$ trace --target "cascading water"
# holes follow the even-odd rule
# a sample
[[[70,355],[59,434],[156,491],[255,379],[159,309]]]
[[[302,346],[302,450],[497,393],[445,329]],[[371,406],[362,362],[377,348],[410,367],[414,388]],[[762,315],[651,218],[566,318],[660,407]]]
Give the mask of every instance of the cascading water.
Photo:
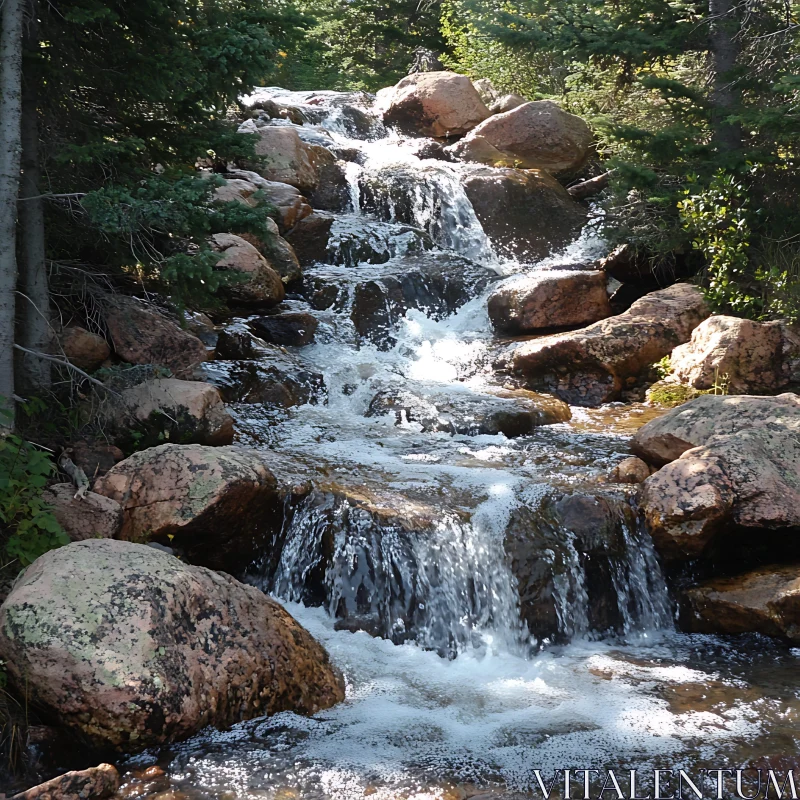
[[[607,483],[607,474],[627,453],[627,421],[644,409],[573,410],[572,422],[545,426],[515,438],[480,431],[486,409],[501,389],[489,366],[504,344],[494,339],[486,310],[486,291],[504,276],[543,266],[499,260],[463,190],[457,165],[417,157],[418,144],[386,133],[363,96],[264,90],[261,95],[298,107],[311,134],[324,129],[340,150],[356,153],[345,168],[351,207],[336,218],[326,263],[307,270],[304,293],[286,300],[292,311],[312,309],[320,324],[314,344],[287,353],[306,374],[324,377],[328,402],[309,403],[277,416],[253,404],[233,404],[242,441],[262,448],[290,486],[312,485],[302,498],[288,503],[284,529],[247,577],[278,597],[327,649],[348,680],[348,700],[310,720],[286,713],[198,737],[160,755],[173,787],[189,797],[234,800],[457,798],[500,791],[536,792],[535,772],[567,768],[742,763],[795,740],[800,698],[791,688],[800,652],[761,642],[748,659],[737,646],[709,637],[682,636],[673,632],[673,612],[658,560],[630,505],[627,488]],[[578,262],[599,256],[603,242],[588,228],[574,244],[543,263]],[[374,399],[402,396],[402,404],[376,407]]]

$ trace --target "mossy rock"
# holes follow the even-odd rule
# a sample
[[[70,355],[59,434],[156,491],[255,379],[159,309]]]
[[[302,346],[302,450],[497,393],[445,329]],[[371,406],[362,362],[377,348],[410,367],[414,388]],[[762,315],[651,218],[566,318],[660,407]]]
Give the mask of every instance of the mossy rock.
[[[688,385],[662,380],[652,385],[647,391],[646,396],[649,403],[660,406],[671,408],[681,405],[704,394],[708,394],[708,391],[702,391]]]

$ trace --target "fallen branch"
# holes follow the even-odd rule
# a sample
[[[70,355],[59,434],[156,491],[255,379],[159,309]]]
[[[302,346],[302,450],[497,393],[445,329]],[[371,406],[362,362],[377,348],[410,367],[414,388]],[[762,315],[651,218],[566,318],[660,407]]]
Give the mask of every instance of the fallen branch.
[[[94,378],[87,373],[68,361],[54,356],[29,349],[15,343],[14,348],[20,351],[41,359],[53,362],[69,369],[79,374],[84,378],[115,396],[119,396],[118,393],[111,389],[100,381]]]
[[[611,173],[610,171],[590,179],[584,181],[568,188],[567,191],[575,200],[580,200],[597,194],[608,186]]]

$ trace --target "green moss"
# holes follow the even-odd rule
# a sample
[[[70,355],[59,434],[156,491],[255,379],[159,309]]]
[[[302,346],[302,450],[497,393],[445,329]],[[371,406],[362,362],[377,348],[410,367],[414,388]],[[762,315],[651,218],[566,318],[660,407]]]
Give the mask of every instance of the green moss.
[[[651,386],[647,393],[647,399],[652,404],[671,408],[681,405],[702,395],[709,392],[699,390],[687,385],[663,381],[659,381]]]

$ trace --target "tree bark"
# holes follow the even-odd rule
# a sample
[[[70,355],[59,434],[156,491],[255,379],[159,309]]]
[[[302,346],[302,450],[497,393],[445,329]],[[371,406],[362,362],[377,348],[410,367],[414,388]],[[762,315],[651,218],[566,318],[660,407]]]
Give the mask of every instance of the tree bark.
[[[1,402],[10,412],[12,417],[0,416],[0,425],[10,427],[13,423],[14,397],[14,366],[15,294],[17,277],[16,244],[17,205],[20,179],[21,144],[21,89],[24,0],[3,0],[0,10],[0,392]]]
[[[25,53],[30,57],[30,70],[26,61],[23,78],[21,133],[22,152],[19,214],[19,289],[26,297],[20,297],[18,342],[28,349],[43,352],[49,351],[52,338],[46,265],[44,207],[40,189],[41,177],[39,146],[38,91],[34,66],[38,48],[37,3],[33,0],[31,4],[31,13],[24,40]],[[27,389],[40,390],[49,388],[51,380],[51,366],[48,360],[24,357],[18,361],[20,384]]]
[[[715,141],[720,149],[734,152],[742,150],[742,131],[740,125],[729,121],[730,116],[735,115],[740,106],[740,94],[735,85],[735,71],[740,51],[740,46],[737,36],[739,32],[738,16],[736,12],[736,0],[709,0],[710,47],[714,74],[714,80],[711,100],[712,110],[712,123]]]

